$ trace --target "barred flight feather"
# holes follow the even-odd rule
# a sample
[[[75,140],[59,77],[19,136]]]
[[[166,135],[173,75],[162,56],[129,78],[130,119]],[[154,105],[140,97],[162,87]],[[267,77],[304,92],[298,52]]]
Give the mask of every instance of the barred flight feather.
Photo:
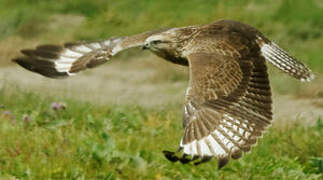
[[[113,50],[118,42],[122,41],[122,38],[112,38],[114,39],[103,40],[105,41],[91,42],[67,43],[63,46],[53,45],[42,45],[37,47],[33,50],[29,49],[21,50],[21,52],[26,56],[23,56],[13,59],[13,61],[24,67],[29,70],[36,72],[48,77],[53,78],[65,78],[85,69],[95,67],[106,62],[111,56]]]
[[[310,81],[314,79],[314,75],[311,71],[311,70],[307,68],[304,64],[299,61],[291,56],[277,45],[273,42],[268,42],[270,43],[265,43],[261,45],[261,52],[262,54],[268,61],[279,69],[287,73],[291,76],[302,81]]]

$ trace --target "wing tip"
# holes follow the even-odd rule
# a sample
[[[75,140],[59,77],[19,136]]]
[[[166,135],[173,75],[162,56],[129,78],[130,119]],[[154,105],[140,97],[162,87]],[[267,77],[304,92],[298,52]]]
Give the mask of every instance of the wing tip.
[[[233,159],[237,159],[241,158],[243,154],[241,150],[239,149],[235,151],[231,154],[231,156]]]
[[[300,78],[300,81],[303,82],[310,82],[315,79],[315,77],[314,72],[313,74],[310,70],[309,72],[309,75],[303,78]]]
[[[270,42],[260,44],[261,52],[262,56],[272,64],[279,69],[293,77],[303,82],[308,82],[312,81],[315,77],[315,76],[307,66],[293,57],[291,56],[274,42],[270,41]]]
[[[230,158],[227,156],[228,157],[220,158],[218,160],[218,170],[220,170],[229,162]]]
[[[73,67],[74,62],[80,58],[78,57],[70,56],[70,57],[66,55],[66,51],[68,51],[68,48],[58,45],[44,44],[46,45],[40,45],[33,49],[23,49],[19,51],[23,54],[22,55],[14,58],[11,61],[30,71],[37,73],[50,78],[59,79],[66,78],[70,76],[75,75],[76,72],[71,72],[71,68]],[[80,69],[83,70],[84,68]]]
[[[32,72],[34,72],[46,77],[56,79],[61,79],[66,78],[74,74],[67,72],[62,72],[58,71],[55,67],[55,63],[54,62],[38,60],[28,56],[20,56],[22,57],[17,57],[12,59],[11,61]]]

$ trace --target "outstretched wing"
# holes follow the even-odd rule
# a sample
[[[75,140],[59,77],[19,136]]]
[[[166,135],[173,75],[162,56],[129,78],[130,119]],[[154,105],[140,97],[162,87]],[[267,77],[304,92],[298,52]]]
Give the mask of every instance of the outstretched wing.
[[[263,130],[269,125],[272,118],[271,105],[271,96],[269,82],[264,59],[260,57],[247,59],[241,59],[218,54],[213,54],[195,53],[188,56],[190,67],[190,86],[188,89],[186,102],[184,106],[184,134],[180,145],[185,155],[190,155],[194,157],[208,158],[215,157],[219,158],[219,167],[224,166],[228,161],[230,157],[237,158],[241,157],[243,151],[249,151],[251,147],[256,141],[257,137],[261,135]]]
[[[269,62],[282,71],[288,74],[293,77],[302,81],[310,81],[314,79],[314,75],[308,67],[301,62],[299,61],[295,58],[291,56],[285,51],[276,44],[275,43],[268,40],[264,40],[263,38],[259,37],[258,38],[257,42],[258,42],[261,48],[261,53]]]
[[[186,156],[191,155],[194,161],[197,157],[201,157],[201,162],[208,160],[212,157],[218,157],[220,168],[226,164],[230,158],[238,158],[242,156],[242,152],[248,151],[272,120],[271,95],[265,59],[283,71],[294,77],[303,81],[308,81],[312,80],[314,76],[308,68],[300,62],[290,56],[275,44],[266,39],[262,34],[253,27],[233,21],[224,20],[213,24],[202,27],[200,33],[193,42],[186,47],[186,52],[190,68],[190,85],[187,91],[187,95],[183,115],[184,135],[181,141],[180,146],[185,154],[179,158],[172,153],[167,151],[165,153],[166,157],[171,160],[185,162],[191,161]]]
[[[23,67],[29,70],[51,78],[65,78],[75,74],[88,68],[92,68],[102,64],[106,62],[113,56],[119,52],[132,47],[142,46],[146,38],[156,33],[160,33],[168,29],[160,29],[162,30],[151,31],[127,37],[113,38],[101,41],[93,42],[85,42],[67,43],[62,46],[56,45],[43,45],[39,46],[34,49],[25,49],[20,51],[25,55],[14,59],[12,60],[17,63]]]

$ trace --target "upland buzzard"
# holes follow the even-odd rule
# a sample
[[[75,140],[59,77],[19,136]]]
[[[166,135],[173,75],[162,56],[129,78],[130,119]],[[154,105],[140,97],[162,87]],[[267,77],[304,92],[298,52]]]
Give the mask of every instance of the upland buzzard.
[[[219,158],[219,168],[225,165],[231,157],[235,159],[240,158],[243,152],[250,151],[252,145],[256,143],[257,139],[271,123],[272,117],[272,103],[270,86],[267,72],[266,61],[293,77],[302,81],[310,81],[315,77],[306,66],[288,54],[276,44],[268,39],[261,33],[251,26],[230,20],[223,20],[210,24],[176,28],[169,28],[147,32],[131,36],[115,38],[94,42],[88,42],[68,43],[63,46],[51,45],[42,45],[30,50],[21,50],[24,55],[13,60],[24,68],[51,78],[66,78],[86,69],[95,67],[104,63],[123,50],[134,47],[141,47],[149,50],[168,61],[181,65],[189,67],[189,86],[186,92],[183,113],[183,136],[180,142],[179,148],[176,152],[164,151],[165,156],[170,160],[185,163],[192,162],[196,164],[208,161],[213,157]]]

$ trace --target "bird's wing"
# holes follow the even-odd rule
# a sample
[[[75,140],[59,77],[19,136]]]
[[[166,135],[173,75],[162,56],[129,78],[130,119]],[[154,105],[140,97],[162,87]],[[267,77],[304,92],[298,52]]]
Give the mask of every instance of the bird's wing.
[[[252,145],[256,143],[256,139],[270,123],[272,118],[271,105],[271,95],[267,71],[263,57],[249,58],[247,59],[229,56],[219,53],[191,53],[188,57],[190,68],[190,85],[187,91],[186,101],[184,105],[183,121],[184,129],[184,135],[181,141],[180,146],[184,153],[183,157],[177,158],[172,154],[168,152],[164,152],[169,159],[187,162],[187,155],[194,157],[193,160],[197,157],[202,158],[201,162],[212,157],[217,157],[219,160],[219,167],[224,166],[228,161],[230,157],[237,158],[241,157],[243,151],[249,151]]]
[[[261,52],[262,56],[266,58],[269,62],[282,71],[288,74],[293,77],[302,81],[308,81],[308,82],[314,79],[314,75],[308,67],[304,64],[295,58],[291,56],[285,51],[281,48],[275,43],[264,38],[259,36],[257,40],[257,42],[261,48]]]
[[[65,78],[75,74],[86,69],[95,67],[102,64],[106,62],[113,56],[119,52],[132,47],[142,46],[146,38],[154,34],[162,32],[168,29],[159,29],[161,30],[151,31],[127,37],[112,38],[105,40],[94,42],[85,42],[67,43],[62,46],[58,45],[41,45],[33,49],[27,49],[21,50],[24,56],[16,57],[13,61],[25,68],[29,70],[40,74],[47,77],[54,78]]]
[[[184,155],[189,155],[196,157],[202,157],[202,162],[209,159],[214,156],[220,158],[219,167],[224,166],[228,161],[230,157],[237,158],[241,157],[243,151],[248,151],[272,120],[271,95],[265,60],[267,60],[275,66],[292,76],[303,81],[308,81],[312,80],[314,76],[308,68],[296,59],[290,56],[283,50],[274,43],[265,38],[260,32],[250,26],[232,21],[219,21],[202,29],[201,34],[196,41],[189,46],[186,50],[190,52],[187,56],[190,68],[190,85],[188,89],[186,101],[184,107],[184,115],[183,119],[184,133],[180,146],[184,153],[183,157],[179,158],[168,152],[164,155],[170,159],[185,162],[190,161]]]

